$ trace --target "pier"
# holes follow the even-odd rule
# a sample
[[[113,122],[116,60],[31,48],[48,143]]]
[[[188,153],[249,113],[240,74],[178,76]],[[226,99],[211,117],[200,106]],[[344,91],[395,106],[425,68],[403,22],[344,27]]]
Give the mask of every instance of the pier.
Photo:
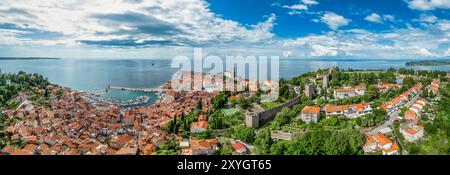
[[[121,87],[116,87],[110,86],[109,89],[121,90],[134,91],[150,92],[163,92],[167,90],[160,88],[137,88]]]

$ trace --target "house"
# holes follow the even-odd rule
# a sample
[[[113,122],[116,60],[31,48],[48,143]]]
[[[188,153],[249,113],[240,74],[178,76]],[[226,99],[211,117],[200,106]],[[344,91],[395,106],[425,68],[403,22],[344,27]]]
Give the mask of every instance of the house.
[[[208,122],[204,121],[201,121],[197,122],[193,122],[191,125],[190,129],[191,133],[200,133],[206,131],[208,128]]]
[[[21,150],[17,150],[13,151],[10,155],[32,155],[34,154],[30,152],[22,149]]]
[[[339,88],[334,90],[334,98],[337,99],[341,99],[358,96],[361,96],[365,94],[366,88],[365,86],[359,86],[355,87],[349,87]]]
[[[188,139],[182,139],[180,142],[179,146],[181,149],[185,149],[189,148],[190,144],[190,140]]]
[[[411,89],[412,92],[417,93],[419,92],[422,87],[422,83],[418,82],[420,83],[416,83]]]
[[[199,121],[206,121],[207,120],[207,116],[205,115],[199,115]]]
[[[364,145],[363,146],[363,150],[366,152],[372,152],[380,150],[382,151],[383,155],[394,155],[398,154],[399,148],[398,144],[390,139],[380,132],[374,135],[370,135],[369,133],[365,133],[366,137],[366,141]]]
[[[128,134],[125,134],[121,135],[113,139],[109,144],[109,146],[116,149],[120,149],[126,146],[130,142],[134,140],[134,137]]]
[[[360,117],[360,116],[368,114],[372,112],[372,109],[369,103],[361,103],[361,104],[341,105],[338,106],[334,105],[326,105],[325,107],[325,111],[327,116],[336,115],[342,115],[348,118],[353,118]]]
[[[417,121],[418,119],[417,115],[414,111],[410,110],[406,110],[404,114],[404,119],[407,120]]]
[[[383,103],[382,104],[380,107],[381,108],[387,112],[398,109],[398,108],[406,102],[408,101],[409,91],[405,91],[405,92],[398,96],[394,98],[387,102]]]
[[[238,141],[236,141],[236,142],[232,144],[233,149],[239,154],[242,155],[247,153],[247,149],[246,149],[245,145]]]
[[[301,111],[301,115],[300,117],[303,122],[308,123],[312,122],[317,123],[319,121],[320,117],[320,107],[310,106],[305,106]]]
[[[392,84],[386,83],[388,84],[384,83],[381,83],[377,84],[376,88],[378,91],[385,92],[395,89],[397,89],[401,87],[401,85],[397,84]]]
[[[190,143],[190,148],[188,149],[183,150],[182,154],[193,155],[211,155],[216,151],[218,150],[218,140],[216,139],[203,139],[201,140],[191,140]]]
[[[165,95],[163,100],[161,101],[164,102],[168,103],[173,102],[179,99],[180,97],[180,93],[175,92],[177,91],[172,90],[166,93],[168,94]]]
[[[124,147],[126,148],[122,148],[116,152],[115,151],[115,155],[137,155],[138,149],[134,147]]]
[[[427,103],[427,102],[424,98],[418,100],[406,111],[405,112],[404,116],[405,120],[409,120],[416,121],[418,120],[418,116],[420,116],[421,111],[423,108]]]
[[[33,155],[37,153],[37,150],[38,146],[34,144],[28,144],[22,149],[24,150],[31,153]]]
[[[432,92],[433,94],[437,94],[439,90],[440,85],[441,83],[439,78],[436,78],[432,80],[430,87],[428,91],[428,92]]]
[[[144,147],[142,151],[142,155],[150,155],[154,152],[155,152],[157,148],[156,145],[155,145],[151,143],[148,144]]]
[[[363,144],[363,148],[364,152],[371,152],[376,151],[378,147],[377,143],[374,139],[372,135],[366,132],[365,134],[366,138],[366,141],[364,145]]]
[[[395,141],[392,146],[390,148],[386,149],[383,149],[382,151],[384,156],[385,155],[397,155],[399,152],[399,147],[397,143]]]
[[[1,151],[1,153],[8,154],[10,154],[15,150],[13,146],[7,145],[9,146],[5,146]]]
[[[410,142],[414,142],[418,140],[424,136],[424,127],[420,125],[418,125],[413,122],[406,122],[408,123],[403,123],[400,127],[400,131],[404,137],[406,141]]]

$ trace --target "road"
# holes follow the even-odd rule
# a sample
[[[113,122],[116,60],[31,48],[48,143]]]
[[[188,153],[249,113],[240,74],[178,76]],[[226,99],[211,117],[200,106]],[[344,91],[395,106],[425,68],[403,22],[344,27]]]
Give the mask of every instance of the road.
[[[375,128],[369,131],[369,133],[373,135],[374,134],[378,133],[381,130],[385,128],[387,128],[393,124],[393,123],[399,115],[400,111],[401,108],[394,110],[387,114],[387,120],[382,125]],[[415,96],[404,105],[405,106],[409,108],[412,105],[418,100],[419,96],[420,93],[419,93]]]
[[[23,106],[24,105],[29,103],[29,101],[28,100],[24,100],[16,109],[17,110]]]

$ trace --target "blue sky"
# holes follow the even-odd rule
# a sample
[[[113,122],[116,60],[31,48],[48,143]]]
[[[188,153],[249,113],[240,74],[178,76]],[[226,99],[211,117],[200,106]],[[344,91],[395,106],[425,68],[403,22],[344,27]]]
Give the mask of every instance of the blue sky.
[[[75,58],[170,58],[176,55],[191,53],[194,47],[202,47],[206,53],[224,55],[279,55],[283,57],[298,58],[331,57],[342,58],[446,58],[450,56],[450,0],[170,0],[111,0],[106,3],[101,0],[49,0],[41,2],[30,0],[5,0],[0,3],[0,56],[29,56]]]

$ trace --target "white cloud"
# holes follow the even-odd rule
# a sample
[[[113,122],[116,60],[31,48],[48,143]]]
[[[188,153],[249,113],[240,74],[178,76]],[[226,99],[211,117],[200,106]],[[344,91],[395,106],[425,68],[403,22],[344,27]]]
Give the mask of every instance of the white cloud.
[[[450,48],[449,48],[444,52],[444,56],[449,57],[450,57]]]
[[[288,51],[290,50],[286,51],[282,51],[282,55],[285,57],[288,57],[292,56],[292,51]]]
[[[373,13],[369,15],[364,18],[365,20],[376,23],[382,23],[382,19],[381,16],[376,13]]]
[[[428,49],[424,48],[415,48],[412,50],[414,53],[415,51],[418,56],[427,57],[437,57],[437,55],[433,53],[431,53]]]
[[[396,22],[396,20],[394,16],[392,15],[383,15],[383,19],[388,21],[395,22]]]
[[[308,8],[306,5],[302,4],[293,4],[295,5],[287,6],[289,5],[284,5],[283,8],[287,8],[293,10],[307,10]]]
[[[19,30],[25,28],[46,32],[54,32],[62,35],[61,40],[75,44],[83,43],[106,46],[111,45],[121,46],[134,45],[140,46],[153,45],[198,45],[225,44],[234,42],[247,43],[264,42],[271,39],[274,35],[271,31],[275,22],[276,16],[270,15],[267,20],[251,26],[222,18],[211,12],[206,1],[202,0],[179,0],[175,1],[159,0],[144,0],[140,1],[126,0],[112,0],[107,3],[101,0],[91,0],[87,1],[67,0],[63,1],[57,0],[36,1],[20,0],[3,0],[0,6],[0,23],[14,24]],[[44,40],[40,42],[49,42]]]
[[[303,3],[309,5],[315,5],[319,4],[319,2],[314,0],[302,0]]]
[[[389,32],[375,33],[360,29],[341,30],[333,31],[319,35],[312,35],[283,41],[281,48],[293,50],[296,56],[302,56],[306,57],[311,56],[340,56],[345,57],[350,56],[360,58],[412,58],[435,57],[444,57],[446,51],[440,48],[450,45],[450,40],[446,38],[450,37],[450,31],[441,30],[438,24],[432,24],[423,29],[412,28],[396,29]]]
[[[339,53],[337,51],[332,48],[327,47],[320,45],[312,45],[311,48],[312,49],[311,56],[319,56],[317,57],[326,56],[335,56]]]
[[[450,20],[443,20],[439,21],[437,25],[438,25],[439,29],[443,31],[450,31]]]
[[[307,13],[308,7],[310,6],[319,4],[320,3],[314,0],[300,0],[302,1],[297,4],[291,5],[285,5],[281,7],[289,9],[292,11],[288,11],[287,14],[291,15]],[[278,2],[277,5],[278,6],[280,6]],[[273,6],[273,5],[274,4],[270,5]]]
[[[408,0],[407,3],[408,3],[408,7],[412,9],[423,10],[432,10],[441,8],[442,9],[449,9],[450,7],[450,0]]]
[[[437,21],[439,19],[436,16],[432,15],[421,14],[419,18],[420,19],[414,19],[414,21],[425,22],[429,23],[433,23]]]
[[[342,16],[336,14],[336,13],[331,12],[327,12],[321,17],[320,21],[328,25],[331,29],[335,30],[342,26],[347,26],[350,20],[345,18]]]
[[[371,14],[365,17],[364,19],[367,21],[377,23],[384,23],[384,21],[396,22],[396,20],[394,16],[392,15],[387,14],[383,15],[380,15],[376,13],[371,13]]]

